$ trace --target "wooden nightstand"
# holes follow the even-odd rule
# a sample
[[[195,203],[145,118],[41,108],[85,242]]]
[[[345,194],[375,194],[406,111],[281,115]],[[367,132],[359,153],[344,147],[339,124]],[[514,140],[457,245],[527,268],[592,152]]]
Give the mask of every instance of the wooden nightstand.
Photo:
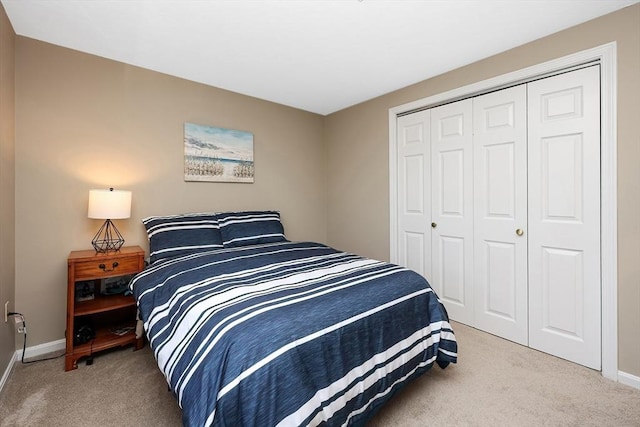
[[[65,372],[76,368],[78,359],[109,348],[134,344],[136,351],[144,346],[144,338],[135,338],[136,306],[134,297],[120,293],[108,294],[109,286],[117,287],[118,277],[136,274],[144,269],[144,250],[138,246],[122,247],[117,253],[97,254],[94,250],[72,251],[68,258],[67,308]],[[83,325],[89,326],[95,337],[74,344],[75,333]]]

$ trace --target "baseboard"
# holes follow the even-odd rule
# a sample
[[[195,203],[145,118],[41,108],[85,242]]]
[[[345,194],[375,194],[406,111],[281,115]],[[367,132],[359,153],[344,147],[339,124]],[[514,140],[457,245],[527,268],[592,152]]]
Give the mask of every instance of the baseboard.
[[[44,355],[65,350],[67,340],[63,339],[58,340],[26,348],[25,355],[25,359],[35,358]],[[0,392],[1,392],[13,368],[16,361],[20,361],[22,358],[22,349],[16,350],[0,380]]]
[[[638,389],[640,389],[640,377],[620,371],[618,373],[618,382],[632,387]]]
[[[0,379],[0,392],[2,392],[2,390],[13,368],[14,364],[17,359],[16,354],[14,354],[12,358],[11,358],[5,371]]]
[[[61,339],[59,340],[53,341],[34,346],[28,347],[26,348],[25,355],[24,359],[29,359],[40,356],[46,355],[52,353],[58,352],[66,348],[66,339]],[[21,360],[22,356],[22,349],[16,351],[15,360]]]

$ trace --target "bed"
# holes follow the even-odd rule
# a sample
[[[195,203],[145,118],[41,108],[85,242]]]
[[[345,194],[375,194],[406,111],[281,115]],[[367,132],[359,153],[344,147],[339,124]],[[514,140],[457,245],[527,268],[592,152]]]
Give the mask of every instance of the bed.
[[[159,367],[182,409],[184,426],[241,426],[364,425],[403,385],[422,374],[436,364],[443,368],[457,360],[457,344],[445,310],[426,280],[416,273],[399,266],[340,251],[316,242],[291,242],[286,239],[278,211],[252,211],[150,217],[143,220],[149,237],[151,265],[132,279],[130,286],[137,301],[141,321]]]

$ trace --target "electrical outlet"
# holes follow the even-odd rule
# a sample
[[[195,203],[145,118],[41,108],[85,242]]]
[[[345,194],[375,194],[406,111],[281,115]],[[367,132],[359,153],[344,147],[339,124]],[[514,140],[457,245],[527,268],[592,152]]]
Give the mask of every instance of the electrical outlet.
[[[8,320],[8,310],[9,302],[11,301],[6,301],[4,307],[4,322],[6,323]]]

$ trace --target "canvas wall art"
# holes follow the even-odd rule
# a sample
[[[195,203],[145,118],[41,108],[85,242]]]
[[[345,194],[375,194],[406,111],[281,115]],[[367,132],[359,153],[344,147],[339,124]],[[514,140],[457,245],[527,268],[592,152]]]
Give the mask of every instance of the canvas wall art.
[[[254,177],[253,134],[249,132],[189,123],[184,124],[184,171],[185,181],[227,182],[234,183],[254,183]]]

